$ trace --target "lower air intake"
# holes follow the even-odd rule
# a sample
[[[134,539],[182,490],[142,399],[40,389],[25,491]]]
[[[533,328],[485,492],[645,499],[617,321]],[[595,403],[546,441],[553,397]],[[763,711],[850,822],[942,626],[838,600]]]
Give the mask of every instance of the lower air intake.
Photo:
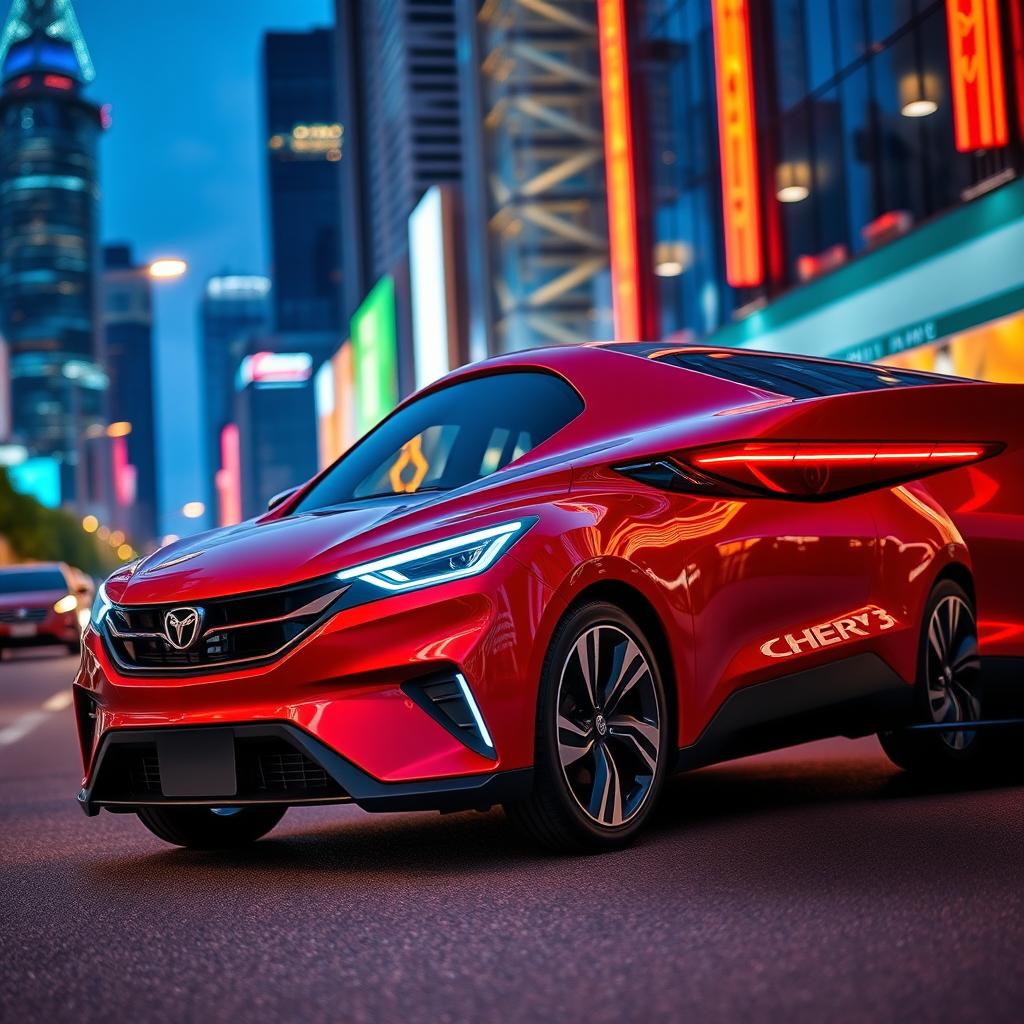
[[[405,683],[402,687],[403,691],[431,717],[473,751],[493,760],[496,755],[492,740],[468,683],[462,673],[452,672]]]

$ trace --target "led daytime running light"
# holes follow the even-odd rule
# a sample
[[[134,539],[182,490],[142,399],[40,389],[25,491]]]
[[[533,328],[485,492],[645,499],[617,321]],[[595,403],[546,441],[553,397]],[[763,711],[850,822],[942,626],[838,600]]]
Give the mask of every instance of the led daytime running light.
[[[338,573],[337,578],[342,581],[359,580],[390,591],[401,591],[472,576],[484,572],[514,539],[533,524],[528,520],[507,523],[414,548],[391,556],[358,565]],[[410,578],[398,570],[403,566],[425,561],[438,556],[482,547],[482,552],[465,567],[447,570],[424,578]]]

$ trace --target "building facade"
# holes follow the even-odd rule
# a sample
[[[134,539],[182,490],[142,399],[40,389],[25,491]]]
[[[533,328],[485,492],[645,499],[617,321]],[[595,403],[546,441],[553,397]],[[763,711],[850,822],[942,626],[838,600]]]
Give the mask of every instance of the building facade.
[[[105,380],[98,326],[98,215],[97,144],[102,128],[101,110],[84,94],[95,73],[70,0],[14,0],[0,39],[0,329],[10,349],[12,439],[26,447],[30,457],[53,460],[62,502],[81,500],[89,489],[88,468],[80,439],[104,419]]]
[[[741,0],[615,0],[627,27],[639,242],[651,267],[638,286],[652,296],[656,322],[651,336],[873,360],[999,379],[1024,379],[1024,157],[1024,14],[1019,0],[777,0],[755,4]]]
[[[343,129],[338,116],[334,69],[334,34],[326,28],[308,32],[269,33],[264,37],[263,56],[264,105],[272,274],[275,284],[273,302],[275,329],[283,331],[313,331],[336,330],[340,323],[340,297],[341,287],[339,168],[344,145]]]
[[[130,247],[126,245],[104,246],[102,288],[105,367],[109,380],[107,403],[113,484],[112,518],[109,524],[125,533],[136,550],[145,551],[155,544],[159,536],[158,513],[158,473],[155,427],[155,393],[152,305],[152,286],[147,266],[134,264]]]
[[[290,342],[272,337],[259,340],[256,351],[242,359],[235,381],[234,421],[237,426],[237,445],[239,478],[237,485],[241,519],[251,518],[266,511],[269,500],[278,493],[303,483],[314,475],[318,469],[317,448],[317,427],[313,396],[314,356],[308,352],[288,350]]]
[[[234,422],[235,379],[244,356],[252,351],[253,338],[269,333],[272,320],[270,278],[258,275],[225,274],[211,278],[205,285],[200,311],[202,401],[202,440],[206,462],[203,478],[206,483],[205,504],[216,524],[226,517],[217,482],[219,474],[226,469],[231,472],[231,454],[224,465],[224,430]]]
[[[455,0],[335,0],[337,94],[346,143],[341,160],[345,274],[344,313],[350,318],[373,284],[405,258],[408,246],[408,217],[430,186],[456,184],[463,178]]]

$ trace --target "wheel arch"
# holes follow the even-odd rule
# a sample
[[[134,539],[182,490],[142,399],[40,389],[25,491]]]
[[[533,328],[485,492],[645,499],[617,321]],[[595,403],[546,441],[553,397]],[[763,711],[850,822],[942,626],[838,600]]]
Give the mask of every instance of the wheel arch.
[[[669,732],[670,750],[679,746],[680,702],[678,673],[669,643],[668,634],[661,616],[647,597],[639,590],[622,580],[606,579],[588,585],[575,595],[558,620],[561,621],[583,604],[596,601],[603,601],[618,607],[632,618],[640,627],[651,646],[664,682]]]
[[[970,598],[977,615],[977,598],[974,577],[969,567],[962,562],[952,561],[943,567],[936,576],[932,584],[932,589],[944,580],[950,580],[963,588]]]

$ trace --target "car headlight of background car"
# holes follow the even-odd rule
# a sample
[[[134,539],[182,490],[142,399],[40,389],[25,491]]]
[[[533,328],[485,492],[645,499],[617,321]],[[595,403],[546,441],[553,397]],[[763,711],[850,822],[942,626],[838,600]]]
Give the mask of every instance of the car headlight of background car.
[[[537,517],[529,517],[409,549],[401,553],[358,565],[338,573],[338,579],[347,582],[357,580],[394,593],[448,582],[480,574],[490,567],[509,546],[535,524]]]
[[[66,614],[75,611],[78,606],[78,598],[72,594],[68,594],[57,601],[53,606],[53,610],[58,614]]]

